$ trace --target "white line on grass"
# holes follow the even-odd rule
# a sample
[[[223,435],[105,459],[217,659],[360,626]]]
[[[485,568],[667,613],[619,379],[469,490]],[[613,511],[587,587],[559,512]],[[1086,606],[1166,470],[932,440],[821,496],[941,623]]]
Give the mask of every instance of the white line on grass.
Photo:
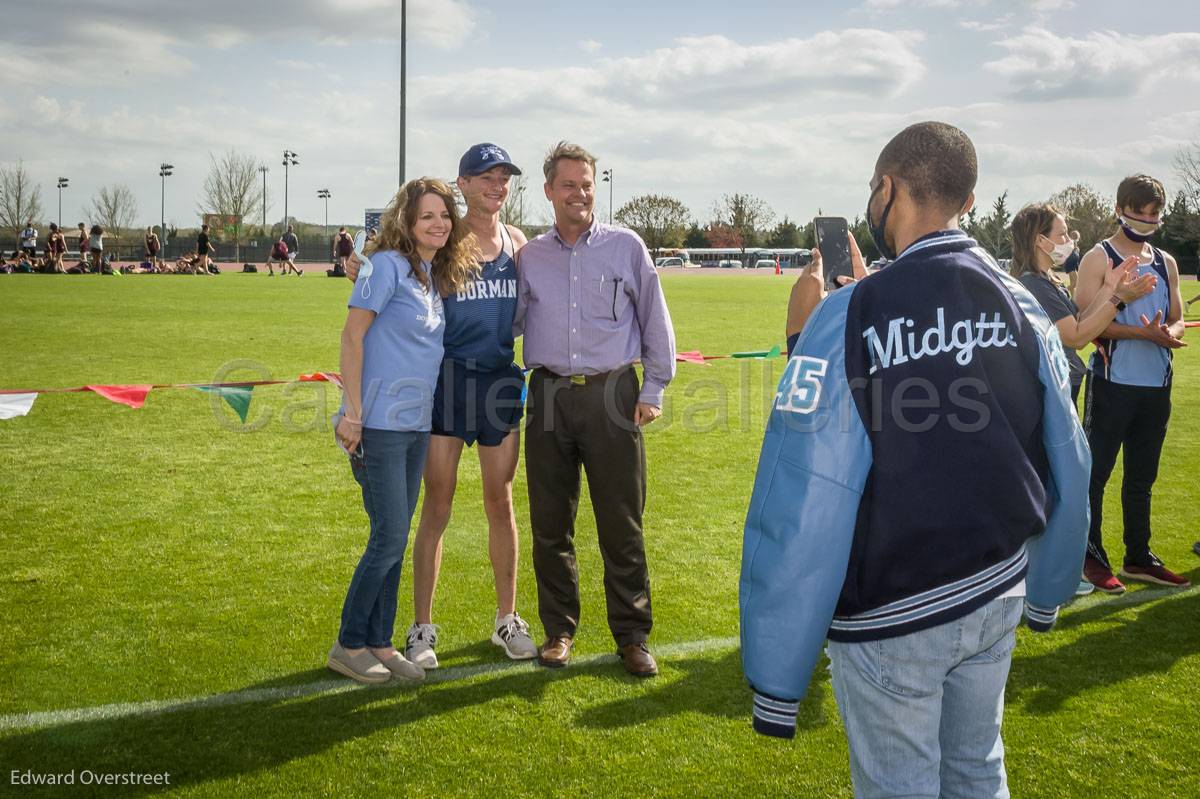
[[[64,724],[159,714],[260,702],[272,702],[317,695],[328,695],[369,688],[344,679],[330,679],[298,685],[245,690],[181,699],[124,703],[0,716],[0,732],[59,726]],[[1200,591],[1200,585],[1184,590],[1165,588],[1140,590],[1113,597],[1097,593],[1076,601],[1064,611],[1066,615],[1100,605],[1132,606],[1159,599],[1167,600],[1192,595]],[[425,684],[468,680],[493,674],[535,670],[539,668],[533,661],[501,661],[427,672]],[[691,654],[735,648],[739,642],[735,636],[669,644],[656,648],[657,655],[667,660]],[[577,667],[617,661],[615,655],[605,654],[573,659]],[[392,682],[379,687],[404,687],[403,683]]]
[[[245,690],[181,699],[109,704],[105,705],[0,716],[0,732],[60,726],[65,724],[160,714],[260,702],[272,702],[317,695],[330,695],[369,688],[410,687],[403,683],[390,682],[380,686],[364,686],[345,679],[330,679],[298,685]],[[534,661],[502,661],[430,671],[426,674],[425,684],[468,680],[482,676],[540,669]],[[672,659],[690,654],[736,648],[739,642],[736,637],[708,639],[664,645],[654,648],[660,659]],[[573,666],[584,666],[617,661],[616,655],[607,654],[573,658]]]

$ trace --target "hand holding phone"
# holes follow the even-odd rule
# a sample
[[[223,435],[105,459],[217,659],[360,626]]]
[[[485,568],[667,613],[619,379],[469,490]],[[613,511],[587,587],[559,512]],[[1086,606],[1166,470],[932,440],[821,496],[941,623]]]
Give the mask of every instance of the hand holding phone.
[[[826,289],[831,290],[839,288],[844,284],[839,278],[855,278],[849,245],[849,233],[846,219],[839,217],[818,217],[812,220],[824,271]]]

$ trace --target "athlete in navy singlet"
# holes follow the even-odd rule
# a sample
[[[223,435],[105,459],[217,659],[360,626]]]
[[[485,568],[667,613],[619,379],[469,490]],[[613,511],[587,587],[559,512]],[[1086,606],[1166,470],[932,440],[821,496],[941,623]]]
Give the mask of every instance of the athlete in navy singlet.
[[[538,654],[525,621],[515,612],[518,533],[512,503],[512,484],[519,456],[519,426],[523,413],[523,373],[514,363],[513,317],[516,309],[517,253],[527,240],[518,228],[500,223],[500,212],[509,193],[510,177],[522,174],[502,148],[486,142],[472,147],[460,159],[458,185],[468,207],[464,220],[481,245],[480,274],[459,293],[442,298],[445,315],[444,358],[434,398],[432,432],[424,475],[424,492],[419,525],[413,546],[414,622],[407,632],[406,657],[426,669],[437,668],[437,628],[432,622],[432,605],[440,567],[443,535],[450,519],[462,449],[477,443],[497,604],[491,639],[511,659],[529,659]],[[357,276],[358,263],[353,257],[346,266],[349,277]]]
[[[1123,180],[1117,190],[1116,212],[1120,227],[1115,234],[1091,250],[1080,263],[1076,300],[1078,307],[1088,307],[1095,298],[1107,272],[1136,257],[1138,273],[1158,276],[1154,290],[1127,305],[1119,304],[1116,319],[1102,333],[1090,363],[1085,392],[1085,427],[1093,457],[1090,488],[1091,519],[1084,575],[1100,591],[1121,594],[1126,588],[1115,576],[1102,542],[1103,500],[1105,488],[1119,452],[1124,449],[1124,472],[1122,488],[1124,556],[1120,577],[1174,587],[1188,587],[1189,580],[1168,570],[1150,548],[1151,495],[1171,413],[1172,352],[1183,345],[1184,324],[1178,265],[1173,257],[1148,243],[1161,225],[1167,195],[1161,183],[1148,175],[1134,175]]]

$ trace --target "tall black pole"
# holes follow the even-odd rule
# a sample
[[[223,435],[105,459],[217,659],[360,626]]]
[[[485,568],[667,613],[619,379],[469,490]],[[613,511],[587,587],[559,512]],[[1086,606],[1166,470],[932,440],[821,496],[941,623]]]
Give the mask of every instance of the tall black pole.
[[[266,181],[267,173],[269,170],[266,165],[260,165],[259,170],[262,175],[263,182],[262,193],[262,225],[264,232],[264,237],[266,234],[266,206],[267,190]]]
[[[407,0],[401,0],[401,19],[402,23],[400,59],[400,125],[399,148],[399,185],[403,187],[406,177],[406,48],[407,18],[406,14]]]
[[[62,226],[61,219],[61,201],[62,185],[63,184],[59,183],[58,188],[58,217],[57,221],[60,231]]]
[[[164,248],[166,239],[165,230],[165,175],[161,169],[160,172],[161,189],[160,204],[160,232],[163,237]]]
[[[284,197],[285,201],[285,213],[283,223],[285,233],[288,222],[288,173],[289,167],[287,158],[285,154],[285,158],[283,164],[285,168],[285,193]]]

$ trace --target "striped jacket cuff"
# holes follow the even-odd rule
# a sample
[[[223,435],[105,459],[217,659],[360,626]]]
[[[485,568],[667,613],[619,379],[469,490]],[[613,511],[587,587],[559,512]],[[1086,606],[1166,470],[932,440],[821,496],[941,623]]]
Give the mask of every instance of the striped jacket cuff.
[[[753,726],[756,732],[770,736],[788,739],[794,738],[796,729],[799,702],[777,699],[755,691],[753,711]]]
[[[1045,632],[1050,630],[1054,625],[1058,615],[1058,608],[1056,607],[1049,609],[1043,608],[1033,605],[1026,601],[1024,609],[1024,614],[1027,626],[1031,629],[1038,632]]]

